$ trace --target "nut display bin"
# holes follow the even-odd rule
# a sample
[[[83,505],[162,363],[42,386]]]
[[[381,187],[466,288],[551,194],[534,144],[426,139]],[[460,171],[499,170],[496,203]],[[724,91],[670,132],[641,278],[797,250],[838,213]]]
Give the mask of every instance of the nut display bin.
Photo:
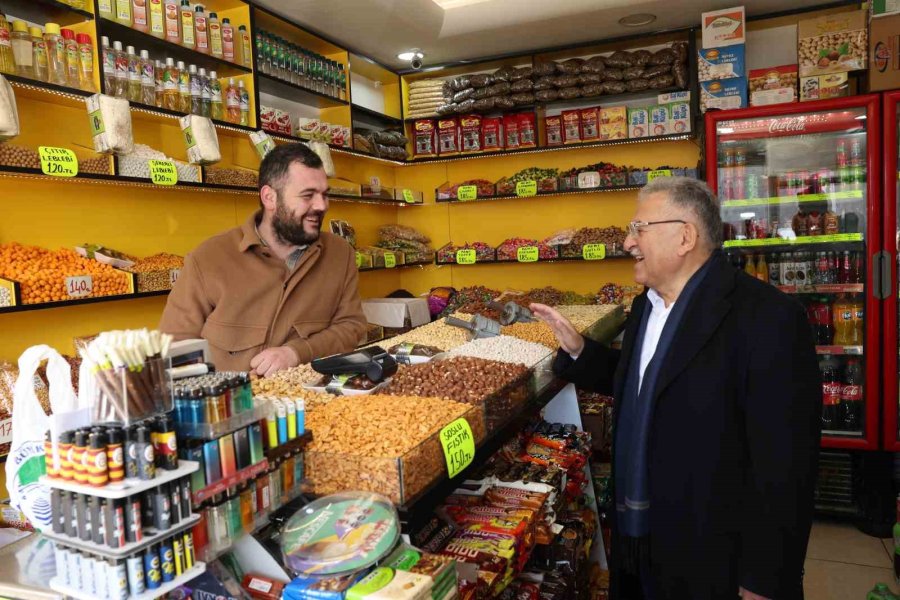
[[[315,495],[320,496],[349,489],[369,491],[382,494],[396,503],[404,503],[413,498],[446,473],[446,462],[437,430],[411,449],[399,456],[370,456],[305,450],[306,474]],[[485,425],[484,412],[482,406],[473,406],[462,415],[469,423],[478,446],[485,436]]]

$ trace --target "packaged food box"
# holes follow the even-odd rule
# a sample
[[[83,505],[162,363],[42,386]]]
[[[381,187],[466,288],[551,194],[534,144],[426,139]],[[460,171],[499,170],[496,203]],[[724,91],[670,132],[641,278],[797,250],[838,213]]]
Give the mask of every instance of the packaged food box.
[[[689,102],[691,97],[690,91],[678,91],[672,92],[657,95],[657,104],[668,104],[674,102]]]
[[[295,578],[283,588],[282,600],[344,600],[347,590],[351,587],[367,573],[363,570],[362,572],[339,576],[300,576]]]
[[[536,118],[535,113],[521,113],[517,115],[518,130],[519,136],[519,143],[521,148],[535,148],[537,145],[537,135]]]
[[[746,40],[746,23],[744,6],[732,8],[706,12],[701,14],[702,48],[717,48],[740,44],[744,44]]]
[[[343,147],[346,144],[345,133],[346,128],[340,125],[332,124],[328,124],[328,143],[337,146]]]
[[[811,19],[801,20],[798,25],[798,48],[799,70],[801,77],[866,69],[868,55],[867,14],[864,9],[850,12],[838,13]]]
[[[750,106],[760,106],[793,102],[797,101],[798,65],[786,65],[784,66],[750,70],[749,82]]]
[[[657,136],[664,135],[671,133],[668,128],[670,117],[670,109],[669,105],[659,105],[650,108],[650,112],[649,127],[651,136]]]
[[[503,130],[503,121],[501,117],[482,118],[482,139],[483,147],[486,152],[502,150],[504,141]]]
[[[297,137],[307,140],[312,140],[316,138],[317,133],[318,133],[322,122],[318,119],[300,117],[298,121],[296,133]]]
[[[686,133],[691,132],[691,118],[690,103],[686,101],[680,101],[669,104],[669,120],[668,131],[673,134]]]
[[[872,0],[870,4],[872,8],[872,17],[879,17],[896,13],[900,13],[900,0]]]
[[[547,146],[558,146],[563,144],[562,131],[562,117],[559,115],[545,117],[545,129],[547,142]]]
[[[433,581],[428,576],[398,570],[388,567],[378,567],[347,591],[346,600],[430,600]]]
[[[698,50],[698,71],[699,81],[711,81],[746,76],[745,44],[736,44],[722,48],[706,48]]]
[[[519,122],[517,116],[513,114],[514,115],[504,115],[503,120],[503,127],[505,139],[504,145],[507,150],[520,149]]]
[[[438,154],[441,156],[451,156],[460,153],[460,136],[459,123],[457,119],[453,117],[447,118],[442,118],[437,120],[438,136]]]
[[[436,121],[428,119],[414,121],[414,153],[416,157],[433,157],[437,155],[438,144],[437,141],[437,130]]]
[[[347,148],[352,147],[352,128],[348,126],[342,126],[342,130],[344,142],[343,146]]]
[[[292,135],[293,129],[291,116],[289,112],[275,108],[275,123],[277,132],[286,135]],[[318,132],[321,132],[321,125]]]
[[[600,114],[601,128],[600,140],[627,139],[628,128],[627,123],[627,107],[622,106],[620,107],[601,108]]]
[[[272,132],[277,132],[277,127],[275,123],[276,111],[274,108],[262,105],[260,107],[260,122],[262,129]]]
[[[649,109],[645,107],[628,108],[628,138],[640,138],[649,136]]]
[[[701,111],[704,112],[710,108],[723,109],[730,109],[745,108],[747,104],[747,79],[742,77],[718,81],[701,82],[700,103]]]
[[[460,117],[459,126],[461,142],[461,152],[466,153],[476,153],[482,151],[481,128],[482,116],[473,114]]]
[[[576,144],[581,142],[581,133],[580,110],[569,110],[563,111],[561,115],[562,121],[563,144]]]
[[[581,109],[581,138],[583,142],[599,141],[600,137],[600,111],[599,107]]]
[[[800,101],[818,100],[845,97],[850,94],[849,78],[847,72],[807,77],[800,77]]]
[[[870,24],[871,34],[870,46],[869,85],[870,91],[876,91],[900,88],[900,35],[900,14],[893,14],[873,19]],[[900,11],[900,0],[896,0],[898,5],[896,10]]]

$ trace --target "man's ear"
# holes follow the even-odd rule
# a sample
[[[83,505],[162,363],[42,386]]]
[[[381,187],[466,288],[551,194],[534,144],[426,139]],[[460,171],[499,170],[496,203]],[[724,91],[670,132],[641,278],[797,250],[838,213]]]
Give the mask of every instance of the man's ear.
[[[682,241],[680,245],[678,255],[683,256],[697,248],[700,243],[699,233],[696,227],[692,223],[688,223],[683,226],[682,233]]]
[[[272,186],[264,185],[260,190],[260,198],[262,205],[265,210],[272,211],[276,209],[278,193]]]

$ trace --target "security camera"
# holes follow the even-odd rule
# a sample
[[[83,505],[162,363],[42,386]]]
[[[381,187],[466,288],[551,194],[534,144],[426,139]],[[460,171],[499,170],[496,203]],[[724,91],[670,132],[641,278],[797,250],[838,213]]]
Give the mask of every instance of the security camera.
[[[419,57],[415,57],[410,60],[410,65],[412,69],[419,70],[423,67],[423,59]]]
[[[423,66],[423,60],[425,55],[419,48],[413,48],[413,49],[400,53],[397,56],[400,60],[409,61],[411,68],[415,70],[420,70]]]

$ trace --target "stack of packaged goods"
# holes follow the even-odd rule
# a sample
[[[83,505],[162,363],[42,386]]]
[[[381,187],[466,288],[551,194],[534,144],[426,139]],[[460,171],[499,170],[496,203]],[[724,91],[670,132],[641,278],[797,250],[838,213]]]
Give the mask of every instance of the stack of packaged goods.
[[[401,161],[409,158],[406,150],[407,138],[399,131],[386,130],[370,131],[363,130],[353,135],[353,145],[354,149],[382,158]]]
[[[0,46],[0,71],[47,83],[94,92],[93,40],[90,35],[82,33],[76,34],[73,29],[61,27],[58,23],[46,23],[44,29],[34,26],[23,20],[10,21],[0,12],[0,39],[4,39],[4,43]]]
[[[445,84],[444,80],[438,79],[425,79],[409,83],[409,102],[407,118],[417,119],[418,118],[434,116],[439,106],[444,105],[444,92]]]
[[[137,292],[144,292],[170,290],[177,280],[184,265],[184,257],[166,253],[160,253],[136,261],[125,269],[136,274]]]
[[[569,597],[577,581],[582,583],[587,577],[587,559],[596,530],[597,514],[584,507],[590,503],[585,494],[587,483],[584,468],[590,455],[590,437],[573,426],[540,422],[529,427],[495,454],[465,485],[449,496],[434,518],[411,536],[413,543],[427,551],[450,556],[460,562],[460,597],[506,597],[503,590],[546,592],[546,597]]]
[[[435,251],[430,245],[430,239],[413,228],[400,225],[384,225],[379,228],[379,239],[375,245],[380,248],[392,251],[402,257],[402,264],[422,264],[434,262]]]

